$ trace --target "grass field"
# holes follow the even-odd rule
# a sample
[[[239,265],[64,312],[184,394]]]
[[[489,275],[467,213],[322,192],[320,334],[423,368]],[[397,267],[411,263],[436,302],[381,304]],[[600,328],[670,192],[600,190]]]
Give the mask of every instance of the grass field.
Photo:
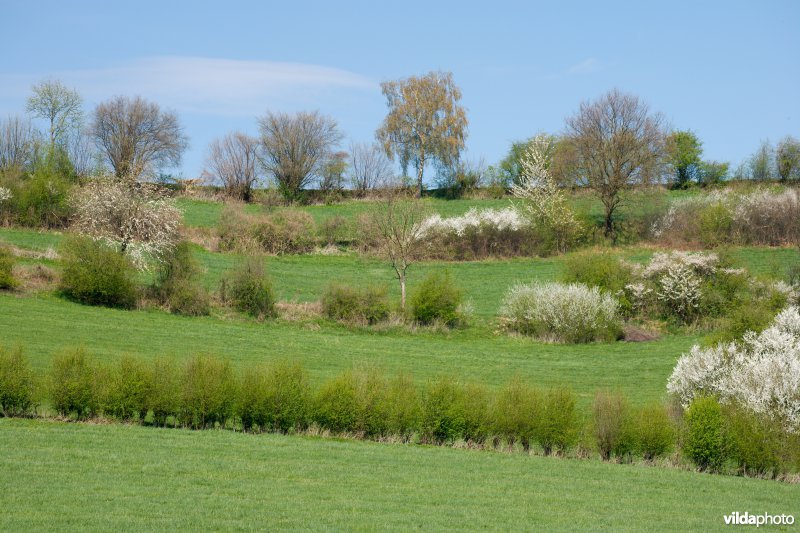
[[[724,515],[734,512],[800,514],[800,486],[762,480],[700,474],[678,470],[486,452],[275,435],[251,435],[217,431],[162,430],[120,425],[106,426],[0,419],[0,530],[96,530],[341,529],[352,530],[415,529],[572,530],[603,529],[635,531],[658,530],[722,530]]]

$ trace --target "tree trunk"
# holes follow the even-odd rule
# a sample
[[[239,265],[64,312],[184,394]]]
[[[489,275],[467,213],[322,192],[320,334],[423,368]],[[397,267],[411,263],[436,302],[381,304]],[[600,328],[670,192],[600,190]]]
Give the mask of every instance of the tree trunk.
[[[405,272],[402,272],[399,277],[401,290],[401,309],[404,310],[406,302],[406,279]]]
[[[423,151],[420,155],[417,167],[417,192],[416,197],[421,199],[422,193],[423,180],[423,176],[425,161],[425,156]]]
[[[609,238],[613,237],[613,213],[614,209],[612,206],[606,205],[605,210],[604,237]]]

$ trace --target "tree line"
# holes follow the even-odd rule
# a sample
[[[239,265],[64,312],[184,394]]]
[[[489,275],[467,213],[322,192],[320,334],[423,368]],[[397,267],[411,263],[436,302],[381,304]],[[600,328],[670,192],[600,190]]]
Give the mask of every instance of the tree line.
[[[414,174],[406,184],[415,188],[417,197],[422,195],[426,169],[435,168],[440,184],[457,187],[476,186],[482,181],[496,183],[504,190],[521,181],[522,162],[534,138],[513,143],[507,156],[494,168],[471,164],[462,157],[469,128],[466,110],[460,103],[462,95],[450,72],[434,72],[381,83],[388,113],[376,131],[374,143],[352,143],[347,152],[338,149],[344,137],[336,121],[318,111],[287,113],[269,111],[257,119],[260,134],[254,137],[235,130],[209,144],[203,176],[221,184],[227,196],[249,202],[262,178],[271,178],[287,201],[301,200],[305,191],[314,185],[327,192],[349,188],[361,194],[394,178],[390,160],[398,162],[403,175]],[[605,235],[612,234],[614,215],[622,200],[621,192],[634,185],[667,182],[682,189],[693,183],[708,184],[731,178],[794,180],[800,178],[800,140],[787,136],[774,148],[766,141],[750,159],[731,172],[728,163],[702,160],[702,141],[691,130],[674,130],[639,97],[613,89],[597,99],[581,103],[577,111],[567,118],[562,134],[549,136],[550,144],[544,164],[561,186],[582,186],[594,191],[605,208]],[[40,159],[57,162],[78,178],[108,172],[121,179],[148,181],[158,178],[162,170],[179,166],[189,141],[177,114],[139,96],[116,96],[97,105],[87,118],[80,94],[56,80],[46,80],[34,86],[26,107],[29,117],[46,121],[48,130],[39,134],[24,117],[11,116],[0,123],[0,172],[5,177],[22,174]]]

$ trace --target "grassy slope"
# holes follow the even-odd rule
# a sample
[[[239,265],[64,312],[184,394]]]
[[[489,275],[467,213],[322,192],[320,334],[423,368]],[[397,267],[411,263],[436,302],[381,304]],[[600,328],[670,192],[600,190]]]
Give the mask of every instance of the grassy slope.
[[[96,426],[40,421],[0,420],[0,509],[0,530],[71,530],[347,529],[425,529],[574,530],[578,529],[647,530],[722,530],[724,514],[736,511],[800,514],[800,486],[760,480],[697,474],[677,470],[496,453],[273,435],[257,436],[214,431],[196,432],[123,426]]]
[[[665,383],[678,356],[697,339],[690,337],[667,337],[652,343],[624,343],[569,346],[541,344],[528,339],[494,335],[483,327],[448,334],[430,333],[416,334],[355,331],[333,325],[311,328],[283,322],[267,323],[179,317],[156,311],[134,312],[87,307],[67,302],[51,296],[24,299],[0,294],[0,328],[4,344],[23,344],[36,369],[45,370],[52,354],[68,346],[83,346],[102,359],[113,359],[125,353],[148,357],[162,354],[184,359],[198,353],[209,353],[227,358],[237,365],[286,358],[301,361],[316,379],[322,379],[357,364],[373,364],[392,372],[403,369],[419,381],[445,374],[494,386],[500,385],[516,374],[539,385],[569,384],[586,400],[599,388],[621,388],[637,403],[663,397]]]

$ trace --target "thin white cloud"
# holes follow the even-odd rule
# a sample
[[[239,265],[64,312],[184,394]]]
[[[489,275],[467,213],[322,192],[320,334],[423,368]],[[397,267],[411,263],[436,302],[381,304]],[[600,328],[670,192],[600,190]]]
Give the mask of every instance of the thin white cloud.
[[[90,102],[97,102],[115,95],[139,95],[156,101],[163,105],[183,111],[225,115],[251,115],[262,112],[269,107],[320,106],[331,99],[360,92],[378,92],[379,88],[377,83],[361,75],[341,69],[315,65],[296,63],[172,56],[142,58],[120,65],[107,68],[42,73],[38,75],[0,75],[3,96],[13,98],[29,94],[31,85],[45,78],[57,78],[69,86],[73,86]]]
[[[602,69],[604,65],[596,58],[590,57],[572,66],[567,69],[567,73],[572,75],[579,74],[586,74],[596,72]]]

